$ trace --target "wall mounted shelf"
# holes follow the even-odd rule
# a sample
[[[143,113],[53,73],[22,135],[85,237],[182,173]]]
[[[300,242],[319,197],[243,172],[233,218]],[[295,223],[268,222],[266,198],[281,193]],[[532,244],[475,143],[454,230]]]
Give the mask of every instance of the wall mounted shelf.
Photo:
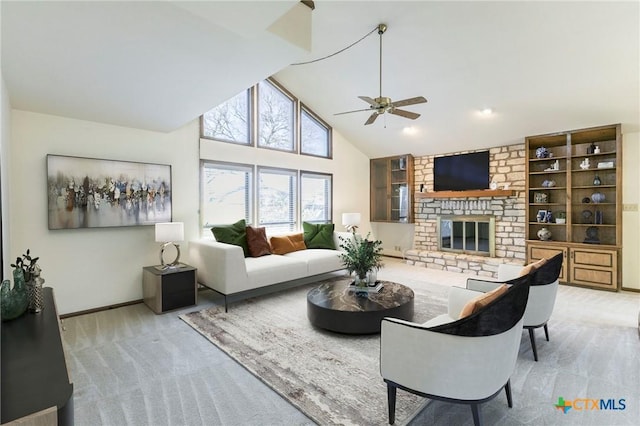
[[[415,198],[454,198],[477,197],[498,197],[511,196],[515,195],[515,190],[470,190],[468,191],[447,191],[425,192],[419,192],[415,193]]]

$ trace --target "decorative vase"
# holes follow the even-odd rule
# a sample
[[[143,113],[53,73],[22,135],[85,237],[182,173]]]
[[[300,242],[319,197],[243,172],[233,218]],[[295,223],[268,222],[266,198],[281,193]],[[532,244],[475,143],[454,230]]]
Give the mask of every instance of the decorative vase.
[[[356,273],[355,280],[355,295],[358,297],[367,297],[368,295],[368,291],[367,289],[368,285],[368,281],[367,276],[361,277],[357,274]]]
[[[593,182],[593,185],[597,186],[601,185],[601,180],[598,175],[596,175]]]
[[[38,276],[33,278],[26,283],[27,292],[28,296],[28,308],[29,312],[36,313],[42,312],[44,306],[43,291],[43,286],[44,280]]]
[[[367,282],[368,286],[373,287],[375,287],[377,280],[377,272],[375,269],[371,269],[373,270],[368,271],[367,276]]]
[[[13,270],[14,284],[13,290],[10,288],[11,282],[8,280],[3,281],[0,287],[1,315],[2,321],[14,319],[22,315],[27,309],[29,302],[24,277],[23,270],[19,268]]]
[[[537,233],[538,236],[540,240],[545,241],[550,240],[551,236],[551,231],[549,231],[546,227],[542,227]]]
[[[596,192],[591,195],[591,200],[595,203],[599,203],[604,202],[605,198],[606,198],[604,194],[600,192]]]
[[[543,147],[540,147],[536,149],[536,157],[540,159],[549,157],[549,152],[547,148]]]

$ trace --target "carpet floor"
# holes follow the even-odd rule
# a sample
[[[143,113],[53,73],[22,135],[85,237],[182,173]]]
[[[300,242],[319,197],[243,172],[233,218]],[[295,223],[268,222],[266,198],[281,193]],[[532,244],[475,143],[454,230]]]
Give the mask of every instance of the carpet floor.
[[[227,314],[221,306],[179,316],[187,323],[319,424],[353,424],[364,425],[387,424],[387,400],[386,387],[379,373],[380,335],[349,336],[317,329],[308,322],[306,311],[306,293],[319,282],[238,303],[232,306]],[[415,321],[422,322],[445,311],[448,288],[444,285],[424,285],[412,286],[415,293]],[[415,416],[425,403],[423,398],[404,392],[398,395],[396,414],[399,424],[405,423]]]
[[[181,315],[180,318],[319,424],[387,424],[386,387],[379,373],[379,335],[361,336],[346,336],[317,329],[310,325],[306,315],[306,294],[316,283],[236,303],[226,314],[221,306]],[[584,290],[562,287],[550,325],[551,342],[545,342],[541,329],[537,332],[540,362],[534,362],[527,333],[524,332],[516,369],[511,379],[514,396],[514,408],[509,410],[502,394],[482,406],[486,424],[504,425],[523,424],[554,424],[635,425],[640,417],[640,370],[636,354],[640,352],[637,329],[609,324],[605,321],[590,322],[588,312],[579,311]],[[399,390],[395,424],[472,424],[470,409],[466,406],[426,400]],[[445,311],[448,286],[425,282],[407,275],[402,281],[416,292],[414,322],[423,322]],[[580,399],[626,400],[625,410],[577,410],[564,414],[552,406],[561,397],[567,400]],[[482,360],[477,360],[478,368],[482,368]]]

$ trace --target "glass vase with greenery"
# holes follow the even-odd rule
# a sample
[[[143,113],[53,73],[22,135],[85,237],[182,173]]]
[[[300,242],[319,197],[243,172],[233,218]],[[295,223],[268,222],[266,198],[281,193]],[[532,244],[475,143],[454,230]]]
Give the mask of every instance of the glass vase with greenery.
[[[344,250],[340,255],[341,260],[345,268],[350,274],[355,273],[357,284],[363,286],[367,284],[367,272],[375,270],[379,270],[383,265],[381,260],[382,244],[381,240],[369,240],[370,233],[364,238],[357,234],[353,233],[351,238],[347,238],[339,237],[341,242],[340,247]]]

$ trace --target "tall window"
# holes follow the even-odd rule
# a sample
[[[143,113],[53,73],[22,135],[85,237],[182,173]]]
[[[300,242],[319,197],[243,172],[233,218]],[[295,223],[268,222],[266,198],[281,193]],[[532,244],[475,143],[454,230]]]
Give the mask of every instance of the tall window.
[[[332,176],[328,174],[323,174],[308,172],[301,172],[301,188],[300,193],[301,203],[301,220],[313,223],[327,223],[331,221],[332,215]]]
[[[201,137],[221,141],[328,158],[332,157],[332,128],[298,100],[283,87],[272,79],[267,79],[204,114],[201,118]],[[258,116],[253,117],[252,112]]]
[[[301,112],[300,136],[301,144],[300,153],[305,154],[323,157],[331,157],[330,127],[303,106]]]
[[[201,169],[201,212],[203,227],[208,228],[214,225],[233,223],[243,218],[249,223],[253,223],[253,166],[236,164],[211,163],[203,161]]]
[[[250,123],[251,89],[248,89],[230,99],[230,100],[207,112],[202,116],[201,125],[201,136],[214,139],[242,144],[250,144]]]
[[[281,90],[268,81],[264,80],[258,84],[258,146],[283,150],[288,151],[294,151],[296,147],[294,141],[294,100],[289,97]]]
[[[266,227],[269,233],[289,232],[298,229],[297,212],[297,171],[293,170],[258,167],[258,225]]]

